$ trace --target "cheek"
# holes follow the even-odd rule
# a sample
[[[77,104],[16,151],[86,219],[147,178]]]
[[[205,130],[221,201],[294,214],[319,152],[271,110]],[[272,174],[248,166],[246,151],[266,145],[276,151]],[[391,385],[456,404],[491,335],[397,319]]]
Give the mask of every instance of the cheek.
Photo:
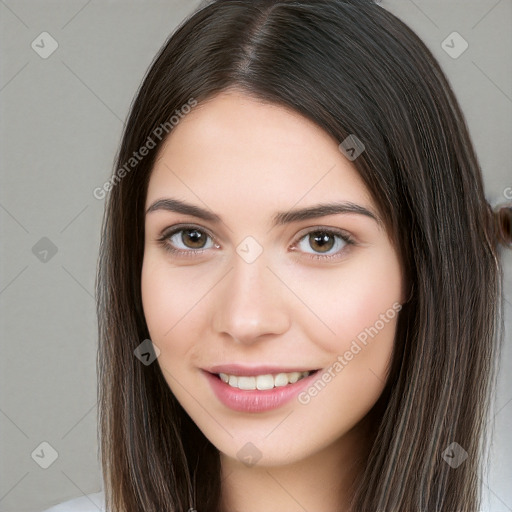
[[[396,326],[397,309],[401,309],[400,303],[402,290],[401,270],[393,251],[389,250],[381,253],[379,258],[366,259],[362,257],[348,262],[335,271],[321,273],[314,269],[302,270],[299,279],[295,279],[297,295],[306,299],[307,310],[301,325],[308,334],[308,338],[315,341],[324,351],[334,354],[341,354],[350,349],[355,339],[363,348],[366,342],[376,339],[381,340],[380,347],[375,347],[375,352],[384,352],[391,349]]]
[[[186,374],[183,364],[188,349],[186,336],[178,336],[179,329],[184,322],[179,320],[185,316],[184,304],[188,302],[186,295],[186,288],[169,285],[174,281],[169,281],[166,269],[159,263],[154,264],[150,258],[145,258],[143,265],[141,277],[141,291],[144,314],[150,338],[160,351],[157,362],[168,385],[175,395],[179,398],[180,384]]]
[[[177,271],[164,262],[157,261],[150,256],[144,259],[141,277],[141,291],[144,315],[151,339],[162,352],[163,357],[172,348],[173,354],[181,354],[187,351],[187,343],[191,336],[195,323],[189,320],[200,307],[199,300],[203,292],[187,280],[191,276],[183,269]],[[186,326],[188,336],[179,335]],[[200,288],[205,288],[204,283]]]
[[[175,310],[177,299],[176,294],[173,294],[164,277],[160,268],[149,259],[145,257],[143,264],[141,278],[141,291],[144,314],[148,328],[152,341],[157,342],[164,339],[166,332],[171,329],[175,321],[174,316],[169,314]]]

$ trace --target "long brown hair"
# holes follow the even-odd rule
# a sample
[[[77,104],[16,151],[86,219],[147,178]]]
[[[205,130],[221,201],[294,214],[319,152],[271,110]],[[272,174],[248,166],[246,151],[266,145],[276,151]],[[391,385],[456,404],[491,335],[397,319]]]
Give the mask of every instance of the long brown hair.
[[[220,512],[220,455],[183,410],[169,388],[157,364],[145,365],[134,356],[134,349],[149,336],[142,308],[140,284],[144,245],[144,206],[149,177],[164,137],[155,136],[193,99],[199,103],[231,87],[262,100],[290,108],[310,119],[340,142],[354,133],[366,149],[353,163],[372,195],[399,252],[411,294],[398,319],[391,372],[384,391],[374,409],[377,418],[371,450],[352,497],[353,512],[477,511],[480,503],[480,476],[485,453],[483,441],[496,374],[496,363],[501,343],[501,269],[491,210],[484,196],[481,172],[460,107],[438,63],[420,39],[396,17],[376,4],[363,0],[216,0],[195,13],[174,32],[155,58],[133,102],[116,161],[105,210],[97,278],[99,333],[98,370],[99,440],[107,509],[116,512],[184,512],[193,506],[200,512]],[[446,462],[442,453],[456,441],[470,456],[456,469]],[[150,138],[153,143],[147,155],[131,160]]]

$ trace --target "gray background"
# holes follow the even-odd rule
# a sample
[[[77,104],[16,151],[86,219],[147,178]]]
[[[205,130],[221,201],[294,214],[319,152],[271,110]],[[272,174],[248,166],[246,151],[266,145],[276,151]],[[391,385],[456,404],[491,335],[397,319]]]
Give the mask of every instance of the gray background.
[[[94,284],[103,202],[94,198],[92,191],[109,179],[128,107],[148,65],[173,28],[198,5],[199,1],[105,1],[69,0],[37,2],[0,0],[2,54],[0,73],[2,187],[0,191],[0,218],[3,239],[0,282],[0,303],[2,320],[0,422],[1,442],[0,512],[38,511],[58,502],[101,490],[100,468],[97,460],[95,359],[97,344]],[[453,1],[384,0],[380,3],[410,25],[434,52],[450,80],[466,115],[484,174],[487,198],[492,205],[504,202],[512,184],[511,168],[512,154],[512,0]],[[504,255],[507,330],[494,414],[496,419],[491,471],[485,484],[487,511],[512,511],[512,464],[511,307],[512,260],[510,251]],[[447,54],[441,44],[455,30],[470,44],[457,59]],[[58,49],[45,60],[30,46],[46,31],[58,42]],[[42,442],[48,442],[59,454],[54,463],[45,470],[35,462]],[[48,245],[48,238],[58,252],[38,253]]]

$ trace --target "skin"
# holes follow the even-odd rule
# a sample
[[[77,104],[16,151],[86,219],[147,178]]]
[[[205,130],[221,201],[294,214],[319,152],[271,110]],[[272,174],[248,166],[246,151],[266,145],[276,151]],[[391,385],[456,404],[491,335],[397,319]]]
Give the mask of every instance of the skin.
[[[156,210],[146,214],[144,256],[141,283],[144,312],[151,338],[160,351],[157,361],[171,390],[200,429],[221,453],[223,511],[294,511],[337,512],[347,509],[349,485],[357,480],[361,467],[355,461],[368,455],[368,413],[382,393],[392,352],[397,316],[389,320],[343,368],[307,405],[295,399],[274,410],[258,413],[236,412],[223,405],[213,393],[201,370],[215,364],[234,363],[249,365],[268,363],[284,366],[328,369],[366,327],[373,326],[393,305],[404,303],[404,283],[398,256],[382,224],[366,215],[350,213],[335,214],[272,227],[272,219],[276,212],[347,200],[378,214],[376,205],[352,164],[338,148],[339,143],[311,121],[283,107],[262,102],[234,89],[198,105],[176,125],[161,149],[150,178],[145,209],[158,200],[170,197],[191,203],[220,215],[223,221],[218,224],[174,211]],[[171,246],[189,252],[181,256],[168,253],[158,240],[169,227],[184,223],[200,230],[205,241],[200,243],[180,233],[167,240]],[[347,246],[338,236],[328,238],[329,245],[322,248],[306,235],[328,228],[350,234],[355,243]],[[237,253],[236,247],[250,235],[264,251],[250,264]],[[249,441],[262,453],[257,465],[247,466],[236,455]],[[194,258],[190,254],[203,248],[203,252]]]

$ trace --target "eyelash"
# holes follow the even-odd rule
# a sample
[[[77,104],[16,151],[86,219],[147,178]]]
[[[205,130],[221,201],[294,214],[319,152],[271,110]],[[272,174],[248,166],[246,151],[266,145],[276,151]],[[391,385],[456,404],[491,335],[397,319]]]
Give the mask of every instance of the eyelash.
[[[172,227],[170,230],[165,230],[156,241],[168,252],[175,256],[182,257],[198,257],[210,249],[191,249],[187,250],[177,249],[171,246],[169,239],[176,234],[186,230],[195,230],[206,235],[213,240],[214,244],[219,245],[215,238],[206,230],[193,225],[181,225]],[[293,248],[306,237],[313,233],[320,233],[338,237],[347,245],[334,254],[325,256],[320,254],[303,253],[309,258],[317,260],[328,260],[340,258],[346,249],[346,246],[355,245],[355,241],[351,236],[344,232],[330,228],[323,228],[318,226],[303,234],[293,243]]]

